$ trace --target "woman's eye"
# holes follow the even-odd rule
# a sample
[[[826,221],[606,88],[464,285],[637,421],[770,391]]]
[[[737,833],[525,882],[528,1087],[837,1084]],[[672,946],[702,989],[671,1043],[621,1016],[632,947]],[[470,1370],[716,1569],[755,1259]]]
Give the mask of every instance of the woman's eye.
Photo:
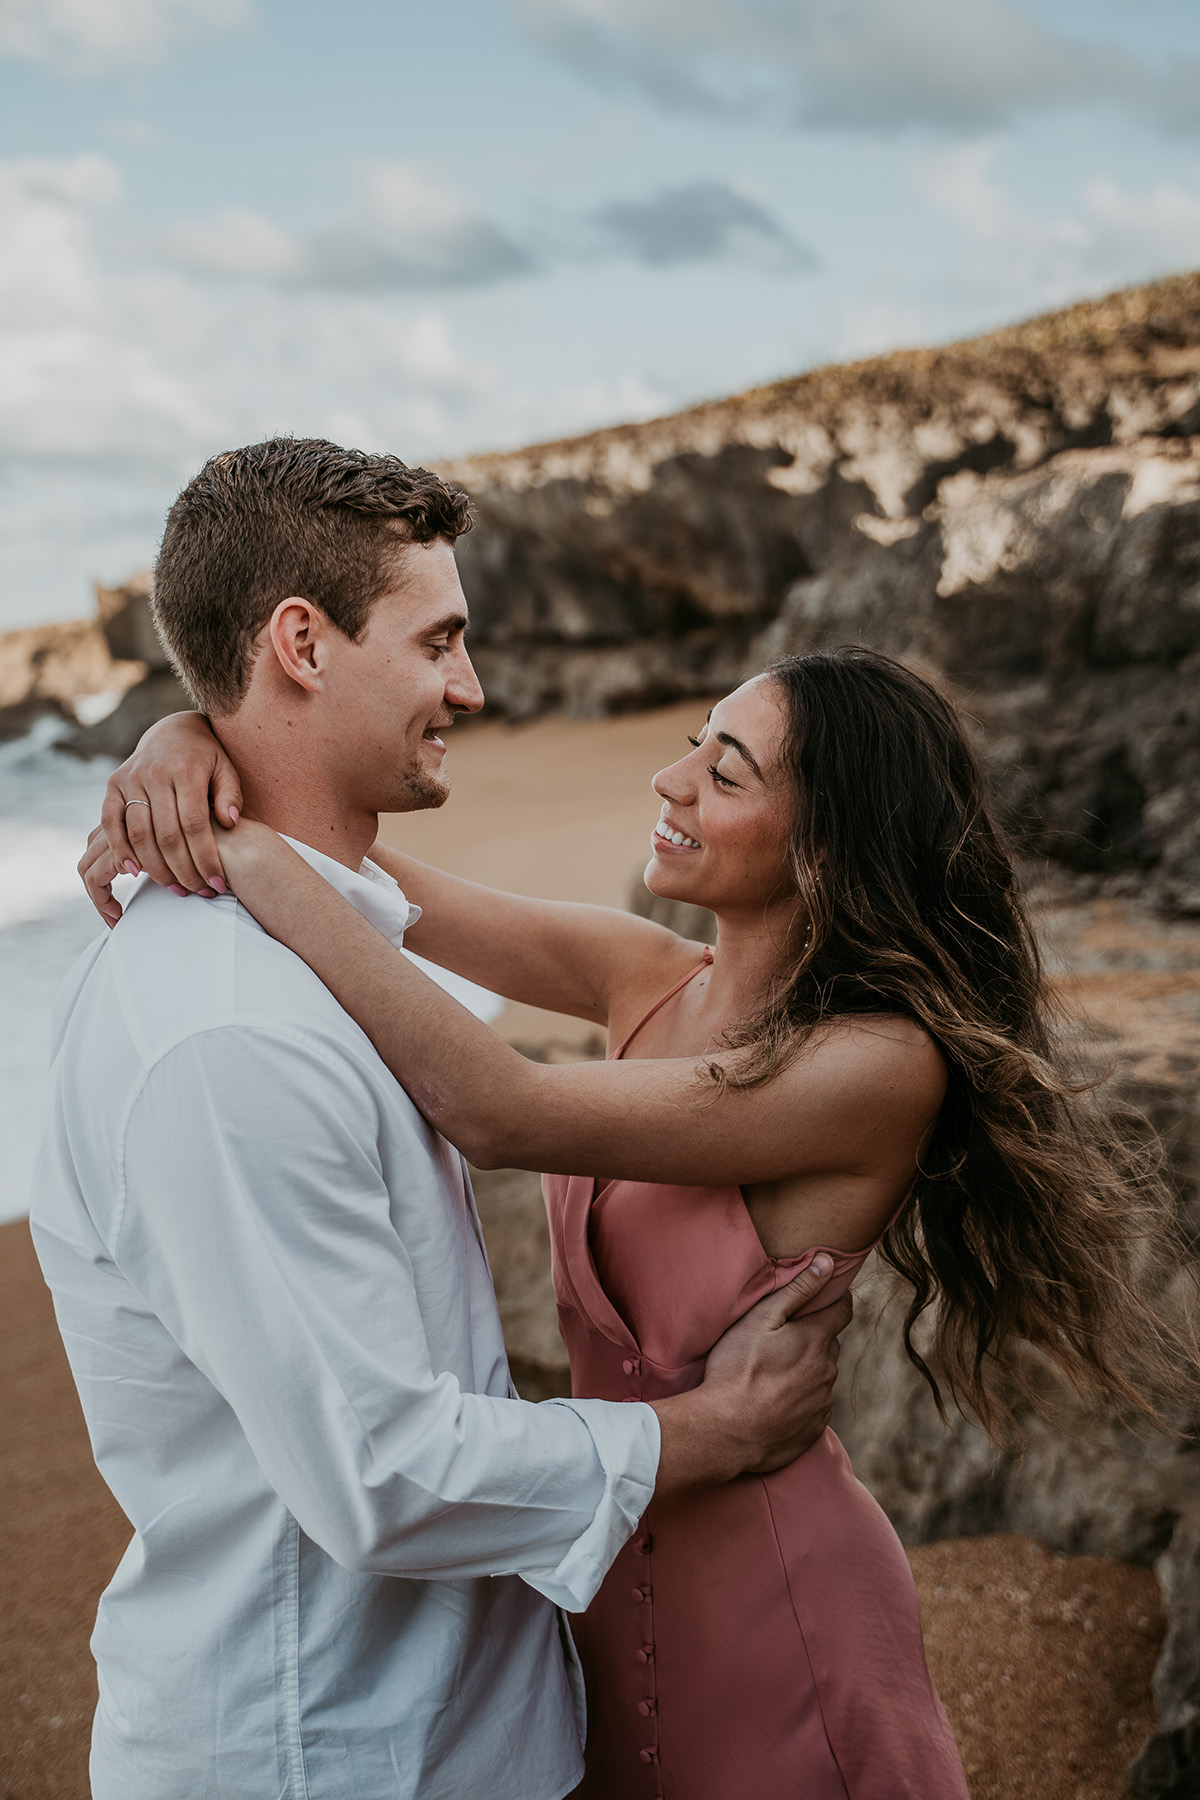
[[[686,741],[694,748],[699,748],[701,740],[697,737],[687,734],[686,734]]]
[[[715,764],[710,764],[708,768],[708,772],[715,782],[727,788],[732,788],[738,786],[735,782],[721,774]]]

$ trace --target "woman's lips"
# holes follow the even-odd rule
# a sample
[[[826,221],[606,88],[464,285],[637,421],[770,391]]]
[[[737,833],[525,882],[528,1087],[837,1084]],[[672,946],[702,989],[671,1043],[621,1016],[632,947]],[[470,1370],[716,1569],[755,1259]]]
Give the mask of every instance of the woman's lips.
[[[652,834],[652,847],[656,852],[671,853],[686,853],[697,850],[701,847],[699,843],[661,819],[656,825]]]

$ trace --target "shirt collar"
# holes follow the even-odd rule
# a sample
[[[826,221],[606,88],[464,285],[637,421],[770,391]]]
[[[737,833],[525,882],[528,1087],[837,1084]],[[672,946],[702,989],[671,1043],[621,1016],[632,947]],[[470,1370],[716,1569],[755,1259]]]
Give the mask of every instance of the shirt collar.
[[[395,879],[366,858],[356,872],[298,840],[285,836],[285,841],[319,874],[345,898],[379,931],[397,947],[402,947],[405,932],[421,915],[421,908],[410,904]]]

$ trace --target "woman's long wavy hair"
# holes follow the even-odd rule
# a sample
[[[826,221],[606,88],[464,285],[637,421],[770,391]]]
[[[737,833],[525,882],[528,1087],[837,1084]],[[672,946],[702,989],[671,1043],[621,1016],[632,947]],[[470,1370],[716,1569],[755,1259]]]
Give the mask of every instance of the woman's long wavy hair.
[[[907,1206],[881,1242],[882,1257],[912,1288],[903,1341],[943,1411],[937,1378],[912,1341],[917,1320],[931,1314],[930,1358],[955,1402],[967,1404],[995,1439],[1007,1436],[1020,1401],[1039,1403],[1042,1384],[1015,1347],[1023,1339],[1048,1355],[1080,1391],[1103,1394],[1160,1422],[1194,1386],[1185,1333],[1165,1320],[1157,1297],[1183,1257],[1175,1207],[1154,1160],[1123,1134],[1087,1083],[1072,1076],[1054,1042],[1053,1009],[1007,846],[986,802],[979,768],[955,710],[926,680],[881,654],[855,647],[786,658],[767,671],[784,696],[788,727],[783,757],[795,791],[790,870],[812,929],[779,975],[762,1013],[732,1035],[744,1054],[722,1079],[751,1086],[779,1072],[822,1025],[847,1015],[893,1013],[917,1020],[941,1048],[949,1076],[945,1102]]]

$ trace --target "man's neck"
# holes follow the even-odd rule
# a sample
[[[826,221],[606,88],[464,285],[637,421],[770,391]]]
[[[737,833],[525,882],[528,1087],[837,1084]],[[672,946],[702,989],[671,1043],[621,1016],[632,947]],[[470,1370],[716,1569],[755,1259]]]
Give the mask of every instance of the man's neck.
[[[279,754],[265,745],[260,734],[240,729],[236,718],[214,721],[213,729],[237,766],[242,785],[245,814],[357,871],[378,834],[378,815],[356,807],[319,766],[314,767],[299,746],[287,745],[290,755]]]

